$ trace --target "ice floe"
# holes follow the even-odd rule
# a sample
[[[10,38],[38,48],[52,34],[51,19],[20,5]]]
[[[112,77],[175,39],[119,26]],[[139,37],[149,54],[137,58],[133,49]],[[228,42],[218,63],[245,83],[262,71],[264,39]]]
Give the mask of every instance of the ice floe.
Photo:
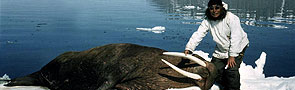
[[[197,7],[193,6],[185,6],[182,8],[187,9],[195,9]]]
[[[161,33],[165,32],[166,28],[162,26],[156,26],[152,28],[136,28],[136,30],[145,31],[147,31],[155,33]]]

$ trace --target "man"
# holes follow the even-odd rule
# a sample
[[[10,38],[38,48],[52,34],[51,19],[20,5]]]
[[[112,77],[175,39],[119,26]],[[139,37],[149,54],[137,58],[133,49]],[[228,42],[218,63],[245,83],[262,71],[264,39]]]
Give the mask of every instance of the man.
[[[231,12],[227,12],[225,8],[224,8],[221,0],[210,0],[208,3],[208,7],[205,13],[206,17],[202,22],[197,31],[195,32],[194,32],[186,46],[184,53],[186,54],[190,53],[195,50],[196,46],[198,46],[200,42],[207,33],[209,31],[211,32],[213,39],[216,43],[215,51],[214,51],[212,60],[210,61],[216,66],[218,73],[217,71],[218,74],[216,78],[216,82],[220,84],[224,87],[225,90],[239,90],[240,88],[240,75],[238,70],[242,61],[246,47],[248,47],[249,41],[246,34],[241,27],[239,18]]]

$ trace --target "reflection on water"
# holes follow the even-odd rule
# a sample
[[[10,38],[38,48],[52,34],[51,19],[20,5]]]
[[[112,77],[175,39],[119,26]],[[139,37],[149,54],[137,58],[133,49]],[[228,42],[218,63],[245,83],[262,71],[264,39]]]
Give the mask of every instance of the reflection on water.
[[[265,76],[279,75],[284,76],[294,76],[294,71],[289,71],[294,69],[291,63],[294,63],[294,57],[292,57],[294,54],[294,34],[295,26],[294,28],[295,18],[294,13],[295,7],[292,5],[295,5],[295,1],[289,0],[222,0],[229,5],[228,6],[229,11],[240,17],[241,22],[244,29],[247,33],[249,37],[250,42],[250,46],[247,52],[247,57],[244,59],[246,63],[252,63],[253,66],[255,61],[250,61],[257,59],[258,55],[261,51],[265,51],[268,55],[267,57],[268,61],[264,69]],[[177,36],[189,37],[198,26],[201,22],[204,17],[204,13],[207,7],[208,0],[149,0],[153,6],[157,7],[159,12],[164,12],[166,16],[166,20],[170,21],[174,23],[189,24],[180,28],[193,27],[192,31],[182,29],[178,31],[182,32],[186,34]],[[215,44],[205,37],[206,40],[202,40],[202,44],[198,45],[198,49],[203,49],[207,52],[211,52],[212,48]],[[185,40],[187,40],[186,38],[182,43],[187,43]],[[168,29],[165,33],[169,33]],[[186,33],[185,31],[190,31]]]
[[[251,26],[264,27],[270,27],[280,29],[284,28],[288,28],[288,24],[294,24],[295,22],[294,17],[295,19],[294,12],[295,7],[293,7],[295,1],[289,0],[222,0],[229,5],[229,11],[234,13],[240,17],[243,24]],[[199,24],[204,16],[204,12],[207,7],[207,4],[208,0],[152,0],[155,4],[159,4],[157,6],[161,8],[161,10],[165,10],[163,12],[167,13],[170,16],[166,19],[168,20],[182,20],[183,25],[184,24]],[[189,7],[194,7],[192,8],[187,8]]]

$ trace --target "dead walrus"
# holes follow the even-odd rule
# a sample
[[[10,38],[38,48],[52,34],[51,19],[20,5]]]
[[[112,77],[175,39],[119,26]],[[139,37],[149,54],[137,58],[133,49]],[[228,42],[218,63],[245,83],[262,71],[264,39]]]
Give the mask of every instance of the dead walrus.
[[[88,50],[77,52],[67,52],[60,55],[39,70],[33,73],[22,77],[18,77],[11,80],[6,86],[43,86],[47,87],[52,90],[121,90],[161,90],[171,88],[183,88],[193,86],[199,86],[203,89],[207,89],[213,84],[212,79],[216,71],[214,71],[214,66],[210,63],[206,62],[206,67],[198,65],[193,62],[188,63],[181,65],[180,63],[183,61],[181,57],[177,57],[173,56],[163,55],[163,52],[168,52],[161,49],[151,47],[143,46],[132,44],[124,44],[111,44],[103,46],[96,47]],[[192,74],[199,74],[201,78],[193,79],[182,75],[175,71],[171,68],[161,61],[161,59],[169,60],[170,63],[176,65],[182,69],[192,72]]]

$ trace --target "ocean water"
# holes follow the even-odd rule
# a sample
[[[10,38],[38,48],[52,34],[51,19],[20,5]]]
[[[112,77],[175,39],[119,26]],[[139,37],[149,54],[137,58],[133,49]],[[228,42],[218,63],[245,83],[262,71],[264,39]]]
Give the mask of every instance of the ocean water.
[[[182,52],[188,40],[192,34],[198,27],[204,16],[204,11],[206,7],[208,0],[0,0],[0,76],[7,74],[12,78],[26,75],[37,71],[60,54],[69,51],[83,51],[98,46],[114,43],[131,43],[164,49],[168,51],[173,51]],[[247,50],[244,62],[255,67],[255,62],[259,57],[262,51],[267,53],[266,62],[264,68],[264,73],[266,77],[274,76],[285,77],[295,76],[294,66],[295,62],[295,25],[294,7],[295,1],[291,0],[222,0],[229,5],[229,11],[240,17],[242,26],[244,30],[248,35],[250,42],[250,46]],[[198,50],[202,50],[209,53],[213,52],[215,44],[212,39],[209,33],[197,48]],[[153,30],[156,26],[165,27],[161,32],[143,31],[135,28],[144,28]]]

